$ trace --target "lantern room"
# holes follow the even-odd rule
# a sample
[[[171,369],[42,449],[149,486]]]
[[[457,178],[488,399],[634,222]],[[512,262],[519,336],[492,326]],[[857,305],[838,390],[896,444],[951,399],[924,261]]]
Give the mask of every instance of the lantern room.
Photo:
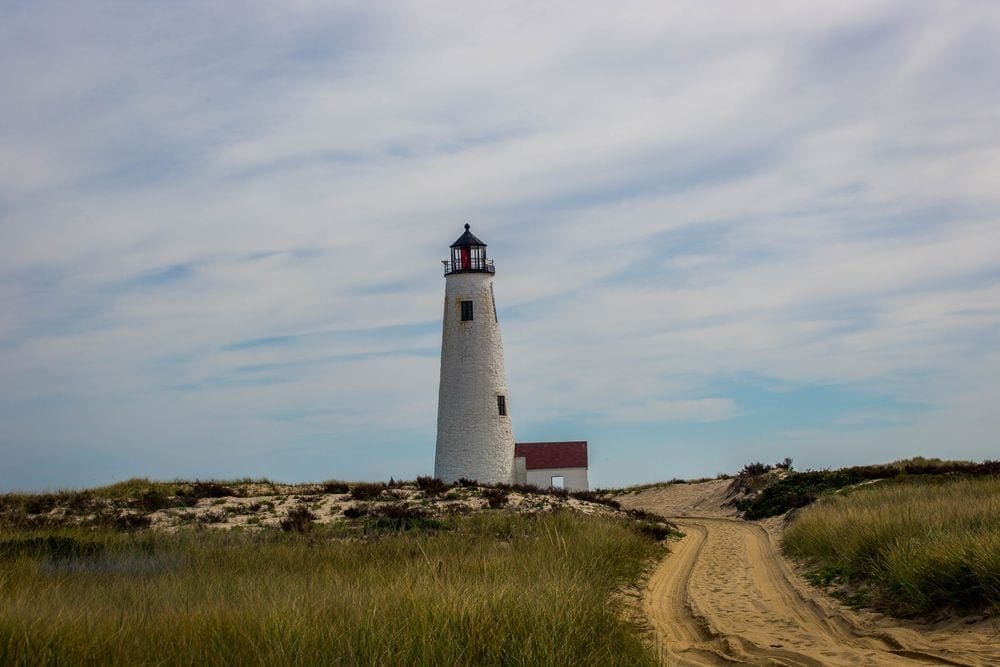
[[[445,275],[461,272],[483,272],[494,273],[493,261],[486,258],[486,244],[471,233],[469,224],[465,224],[465,231],[451,246],[451,259],[443,261],[445,269]]]

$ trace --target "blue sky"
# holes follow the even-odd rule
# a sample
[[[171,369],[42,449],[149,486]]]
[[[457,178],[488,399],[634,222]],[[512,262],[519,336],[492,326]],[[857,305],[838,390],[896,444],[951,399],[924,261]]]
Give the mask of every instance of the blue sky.
[[[432,471],[443,280],[439,263],[466,221],[489,244],[505,346],[512,419],[518,440],[588,439],[594,485],[607,486],[733,471],[748,461],[792,457],[800,468],[875,462],[916,455],[983,459],[1000,454],[1000,44],[1000,6],[992,2],[867,2],[813,3],[548,3],[270,4],[191,3],[9,2],[0,5],[0,444],[0,490],[77,487],[131,478],[266,476],[288,480],[409,478]]]

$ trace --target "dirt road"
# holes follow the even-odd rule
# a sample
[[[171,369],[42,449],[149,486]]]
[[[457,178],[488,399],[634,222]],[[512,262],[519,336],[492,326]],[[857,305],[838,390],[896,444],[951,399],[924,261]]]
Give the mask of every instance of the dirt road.
[[[700,492],[691,485],[676,485],[678,494],[671,494],[669,487],[622,499],[624,505],[670,515],[687,535],[672,547],[672,552],[652,575],[644,595],[644,609],[656,633],[664,662],[671,665],[763,664],[768,665],[887,665],[910,664],[1000,665],[1000,634],[989,623],[928,625],[912,624],[872,613],[852,611],[804,582],[778,552],[773,536],[760,524],[724,516],[731,511],[724,507],[712,508],[706,498],[721,498],[719,482],[708,482]],[[707,510],[712,516],[689,516],[690,507]],[[693,498],[697,501],[695,506],[684,506]]]

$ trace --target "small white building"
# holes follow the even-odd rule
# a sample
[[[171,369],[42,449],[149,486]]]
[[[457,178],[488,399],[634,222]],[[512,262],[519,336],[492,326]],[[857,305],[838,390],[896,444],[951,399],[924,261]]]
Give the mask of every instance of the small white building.
[[[565,442],[544,442],[516,443],[514,454],[514,483],[519,484],[528,484],[543,488],[564,488],[571,491],[589,491],[587,441],[567,441]]]

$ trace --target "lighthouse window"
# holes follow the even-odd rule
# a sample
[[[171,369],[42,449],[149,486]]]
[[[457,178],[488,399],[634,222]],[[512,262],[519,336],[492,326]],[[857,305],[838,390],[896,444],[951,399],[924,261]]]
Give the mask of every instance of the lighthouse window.
[[[500,416],[506,416],[507,414],[506,401],[505,396],[501,395],[497,396],[498,411]]]
[[[484,267],[484,248],[479,246],[471,246],[471,268],[474,270],[482,270]]]
[[[473,321],[473,301],[461,301],[461,321]]]

